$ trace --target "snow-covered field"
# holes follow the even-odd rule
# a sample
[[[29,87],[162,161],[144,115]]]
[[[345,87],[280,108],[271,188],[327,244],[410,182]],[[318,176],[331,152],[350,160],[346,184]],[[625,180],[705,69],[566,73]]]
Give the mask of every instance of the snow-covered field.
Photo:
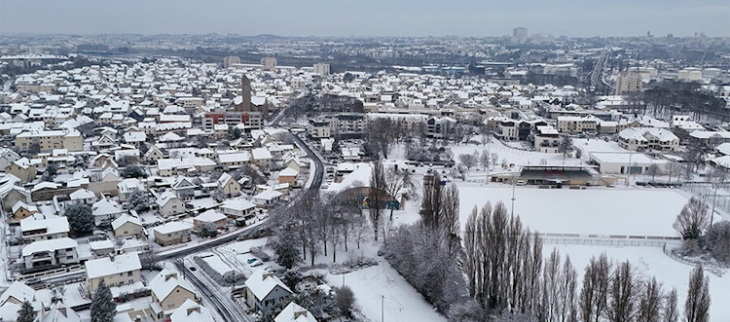
[[[672,226],[676,216],[687,201],[686,197],[674,190],[666,189],[615,189],[599,187],[592,187],[585,190],[551,189],[539,189],[535,187],[515,187],[515,214],[520,216],[524,224],[534,231],[545,233],[579,234],[584,235],[604,235],[677,236]],[[494,205],[501,200],[510,212],[511,207],[512,186],[499,183],[482,184],[458,183],[460,194],[460,211],[462,224],[464,224],[475,205],[480,208],[488,201]]]
[[[665,255],[660,247],[626,247],[563,245],[545,245],[543,252],[546,258],[555,247],[560,253],[562,261],[568,254],[579,275],[579,282],[582,281],[584,269],[593,255],[597,257],[604,252],[614,263],[623,262],[629,260],[638,275],[645,279],[655,276],[658,282],[663,284],[663,290],[668,291],[675,287],[678,293],[678,308],[682,313],[687,291],[687,286],[690,272],[694,267],[676,261]],[[721,277],[705,270],[706,277],[708,275],[712,302],[710,312],[710,321],[716,322],[730,321],[730,311],[726,306],[730,301],[730,277],[726,274]]]
[[[481,154],[486,149],[490,154],[495,153],[500,157],[497,165],[501,165],[504,158],[508,164],[515,164],[516,166],[533,165],[538,165],[544,158],[549,164],[570,165],[580,165],[585,163],[582,160],[568,157],[564,159],[562,154],[554,153],[544,153],[532,151],[526,151],[517,149],[507,146],[496,140],[485,145],[464,144],[458,145],[450,145],[449,148],[453,151],[454,159],[458,164],[458,156],[462,154],[472,154],[476,151]]]
[[[401,276],[386,262],[381,260],[379,265],[345,274],[345,284],[351,288],[355,295],[357,305],[365,316],[372,321],[381,321],[381,303],[384,311],[385,321],[395,321],[432,322],[447,321],[445,317],[437,313],[433,307],[425,301],[421,295]],[[328,284],[332,286],[342,286],[342,275],[327,274],[326,279]]]

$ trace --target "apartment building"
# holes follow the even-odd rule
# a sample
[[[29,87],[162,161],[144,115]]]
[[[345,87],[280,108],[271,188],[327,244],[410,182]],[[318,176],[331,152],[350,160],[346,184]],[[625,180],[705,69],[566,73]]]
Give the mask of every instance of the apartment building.
[[[141,282],[141,264],[137,252],[126,254],[112,254],[108,257],[87,261],[85,267],[87,290],[90,294],[96,291],[102,279],[105,284],[111,287],[135,284]]]
[[[22,249],[22,257],[25,265],[25,269],[41,269],[45,267],[50,268],[60,265],[75,264],[79,261],[77,249],[78,243],[74,240],[65,236],[64,238],[34,241]]]
[[[36,220],[32,218],[25,219],[20,221],[21,235],[24,243],[29,244],[37,241],[61,239],[67,237],[70,230],[70,228],[67,217],[54,217],[52,218]]]
[[[204,130],[209,131],[213,129],[215,125],[221,124],[232,125],[245,124],[245,130],[248,131],[255,129],[262,129],[263,125],[263,120],[262,113],[258,112],[246,112],[223,110],[217,110],[217,111],[206,113],[203,118],[202,124]]]
[[[640,152],[647,151],[653,151],[662,152],[675,151],[679,146],[679,138],[673,133],[667,129],[655,128],[628,128],[620,131],[618,142],[619,146],[627,150]]]
[[[535,133],[534,138],[534,146],[535,150],[540,152],[547,153],[558,153],[558,147],[561,141],[559,133],[554,127],[550,126],[538,126]]]
[[[323,138],[328,138],[331,136],[330,127],[330,122],[319,120],[309,120],[309,123],[307,127],[308,133],[312,138],[322,139]]]
[[[561,133],[573,133],[594,132],[596,131],[599,120],[593,116],[589,115],[584,116],[559,116],[557,119],[557,130]]]
[[[80,132],[73,130],[45,130],[41,131],[26,131],[21,133],[16,136],[14,144],[15,147],[21,150],[28,150],[32,144],[37,143],[40,147],[40,151],[50,151],[56,149],[65,149],[72,152],[83,150],[83,140]]]

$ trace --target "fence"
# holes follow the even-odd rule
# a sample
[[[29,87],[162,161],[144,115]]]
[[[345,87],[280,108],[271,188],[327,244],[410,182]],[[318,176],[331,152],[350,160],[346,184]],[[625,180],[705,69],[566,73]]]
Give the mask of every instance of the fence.
[[[715,210],[724,213],[730,213],[730,184],[713,185],[712,183],[696,182],[687,182],[682,185],[682,189],[689,192],[698,197],[710,207],[714,204]]]
[[[662,247],[666,242],[665,240],[645,239],[621,239],[615,238],[616,239],[595,238],[578,238],[546,237],[542,237],[542,238],[544,244],[571,245],[580,245],[603,246],[630,247]]]
[[[694,266],[701,264],[705,270],[710,272],[719,277],[723,276],[728,267],[712,262],[699,258],[692,258],[682,257],[675,254],[672,250],[674,248],[668,247],[665,245],[663,249],[664,254],[674,260],[687,265]]]

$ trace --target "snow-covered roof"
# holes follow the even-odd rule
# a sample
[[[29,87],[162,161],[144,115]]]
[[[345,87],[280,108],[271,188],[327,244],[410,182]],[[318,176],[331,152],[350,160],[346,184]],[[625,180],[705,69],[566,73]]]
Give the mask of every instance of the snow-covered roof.
[[[78,245],[77,241],[67,237],[62,238],[36,241],[26,246],[22,250],[22,257],[29,256],[35,253],[49,251],[47,252],[52,252],[59,249],[76,248]]]
[[[96,198],[95,193],[89,190],[85,189],[80,189],[68,194],[72,201],[73,200]]]
[[[194,216],[194,220],[205,222],[216,222],[220,220],[222,220],[228,218],[224,215],[211,209],[204,212],[195,217]]]
[[[187,299],[184,303],[171,314],[170,319],[171,322],[207,322],[214,321],[211,313],[209,309],[193,301],[194,300]]]
[[[116,201],[106,198],[105,198],[93,204],[92,206],[93,216],[100,216],[114,214],[118,214],[124,212],[121,206]]]
[[[272,159],[272,156],[270,152],[265,148],[256,148],[252,150],[253,158],[256,160],[268,160]]]
[[[262,300],[266,298],[266,296],[278,286],[292,294],[292,292],[281,280],[272,273],[263,268],[260,268],[255,271],[252,274],[245,282],[246,287],[250,290],[257,299]]]
[[[298,175],[298,171],[294,169],[287,167],[287,168],[279,172],[279,176],[296,176]]]
[[[226,200],[221,204],[221,208],[226,208],[235,210],[240,211],[253,208],[255,207],[255,205],[249,201],[245,199],[241,198],[236,198],[238,199],[232,199]]]
[[[269,189],[262,192],[255,196],[254,195],[254,199],[263,200],[272,200],[277,198],[281,196],[283,194],[273,189]]]
[[[139,270],[141,269],[141,264],[137,253],[128,253],[126,254],[121,254],[110,257],[103,258],[87,261],[85,265],[86,274],[89,279],[124,273]]]
[[[59,216],[45,219],[41,219],[37,220],[33,218],[27,218],[20,221],[21,232],[37,231],[36,230],[46,229],[46,234],[54,234],[66,232],[69,232],[69,225],[67,217]]]
[[[13,213],[17,212],[20,208],[24,208],[29,211],[32,212],[37,212],[38,210],[36,206],[32,206],[27,204],[21,200],[18,200],[12,207],[12,211]]]
[[[189,291],[194,293],[193,289],[187,281],[183,279],[178,277],[177,273],[171,271],[165,268],[154,278],[149,282],[148,287],[157,298],[161,302],[177,287],[179,286]]]
[[[317,322],[313,315],[309,311],[293,302],[290,302],[276,317],[273,322]]]
[[[627,128],[619,132],[619,136],[624,139],[630,140],[631,139],[643,142],[648,141],[647,134],[655,137],[662,141],[671,141],[678,140],[678,137],[673,133],[667,129],[659,128],[645,128]]]
[[[177,197],[177,195],[173,192],[168,190],[164,192],[157,198],[156,202],[159,207],[164,207],[170,200],[178,198]]]
[[[188,230],[190,230],[194,227],[191,224],[179,221],[174,221],[155,227],[153,229],[161,234],[170,234],[176,232]]]
[[[113,229],[115,230],[122,226],[126,223],[129,222],[137,225],[142,226],[140,219],[136,217],[125,214],[114,220],[111,224]]]
[[[241,152],[239,153],[220,154],[219,156],[218,156],[221,163],[242,162],[249,162],[251,159],[251,154],[247,152]]]

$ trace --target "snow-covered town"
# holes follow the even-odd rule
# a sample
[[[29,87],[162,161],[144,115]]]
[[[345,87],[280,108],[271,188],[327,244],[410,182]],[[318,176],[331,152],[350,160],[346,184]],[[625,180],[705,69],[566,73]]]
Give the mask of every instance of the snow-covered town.
[[[0,252],[0,321],[47,322],[194,322],[433,321],[687,322],[730,321],[730,313],[723,304],[730,302],[730,102],[730,38],[662,36],[598,38],[541,36],[519,26],[503,37],[339,38],[217,35],[84,36],[0,34]]]

